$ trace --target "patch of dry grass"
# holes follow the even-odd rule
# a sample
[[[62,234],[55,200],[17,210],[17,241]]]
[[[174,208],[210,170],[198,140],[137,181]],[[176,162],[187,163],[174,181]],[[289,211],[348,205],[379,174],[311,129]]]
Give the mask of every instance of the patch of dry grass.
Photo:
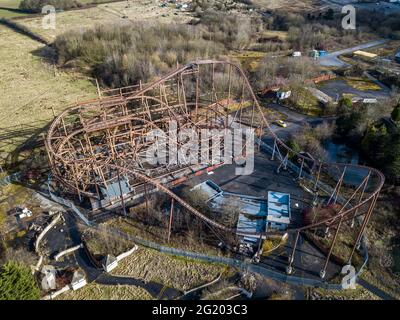
[[[167,243],[167,231],[166,227],[150,225],[146,225],[134,219],[124,220],[126,219],[113,219],[106,222],[106,224],[118,229],[128,234],[144,239],[152,241],[172,247],[190,251],[212,255],[222,255],[218,248],[200,242],[193,234],[187,233],[181,235],[171,234],[170,244]]]
[[[381,300],[377,296],[360,286],[356,284],[356,289],[340,290],[328,290],[320,288],[316,289],[311,289],[310,291],[311,295],[315,297],[319,300]]]
[[[268,9],[272,10],[279,9],[284,9],[288,11],[295,12],[313,9],[313,3],[315,3],[311,0],[303,0],[299,1],[287,0],[252,0],[255,5],[264,9]]]
[[[76,291],[69,291],[57,297],[56,296],[56,300],[151,300],[152,298],[150,294],[144,289],[139,287],[127,285],[118,285],[114,286],[108,285],[100,285],[95,283],[91,283]]]
[[[58,113],[78,100],[92,98],[96,96],[95,86],[88,80],[73,74],[56,71],[54,67],[43,61],[37,54],[43,45],[2,25],[0,27],[1,67],[0,90],[1,94],[0,105],[0,151],[7,152],[13,151],[16,147],[34,135],[53,119],[52,107]]]
[[[363,91],[374,90],[372,91],[377,91],[381,90],[381,87],[373,82],[373,81],[367,79],[354,77],[350,77],[346,78],[346,80],[347,84],[355,89]]]
[[[152,250],[140,247],[136,252],[120,262],[117,268],[111,272],[115,275],[123,275],[141,279],[145,281],[154,281],[176,289],[184,291],[215,279],[219,274],[226,271],[227,267],[220,265],[193,261],[181,258],[178,258]]]
[[[42,36],[49,41],[53,41],[56,36],[73,29],[80,29],[98,24],[109,24],[117,22],[123,23],[127,23],[153,19],[163,23],[169,23],[173,22],[186,23],[192,19],[190,13],[180,11],[170,6],[162,7],[159,6],[161,2],[157,1],[130,1],[128,4],[127,1],[117,2],[97,5],[97,6],[84,9],[68,11],[57,13],[56,20],[56,29],[42,29],[42,18],[38,17],[22,20],[18,22],[27,27],[34,32]]]

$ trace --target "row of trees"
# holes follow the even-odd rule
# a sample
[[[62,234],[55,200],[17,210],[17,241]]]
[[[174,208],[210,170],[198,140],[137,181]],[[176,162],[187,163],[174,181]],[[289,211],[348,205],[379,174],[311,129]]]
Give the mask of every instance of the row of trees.
[[[179,63],[181,64],[201,58],[205,59],[217,57],[226,51],[224,45],[209,38],[203,29],[193,26],[178,25],[142,24],[125,24],[103,25],[88,29],[84,32],[72,31],[58,37],[54,44],[58,54],[58,64],[79,67],[83,69],[90,69],[91,73],[101,81],[104,86],[117,87],[129,85],[143,81],[147,81],[160,74],[164,74]]]
[[[40,290],[29,268],[21,264],[15,262],[9,261],[3,265],[0,269],[0,300],[36,300],[40,298]]]
[[[326,141],[326,140],[332,136],[335,130],[335,126],[331,124],[324,122],[314,128],[307,126],[299,133],[290,137],[287,144],[294,151],[298,153],[302,151],[307,152],[311,154],[316,158],[322,160],[327,160],[327,153],[323,145]]]
[[[374,107],[372,113],[370,108],[366,106],[354,107],[349,99],[342,99],[341,106],[342,115],[337,119],[337,128],[336,133],[341,137],[346,138],[346,141],[359,146],[363,156],[370,164],[378,168],[384,172],[388,181],[396,184],[400,182],[400,103],[396,104],[394,108],[389,105],[383,104]],[[391,117],[395,124],[391,125],[387,120],[382,121],[381,116],[388,113],[387,108],[392,108]]]
[[[48,5],[52,5],[55,9],[60,10],[66,10],[75,8],[82,7],[82,3],[76,0],[22,0],[20,3],[19,8],[22,10],[34,13],[40,13],[42,12],[42,8]]]

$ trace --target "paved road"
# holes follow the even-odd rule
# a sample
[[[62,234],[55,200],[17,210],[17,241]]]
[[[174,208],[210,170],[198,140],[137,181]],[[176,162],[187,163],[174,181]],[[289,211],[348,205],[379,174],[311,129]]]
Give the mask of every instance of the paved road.
[[[378,40],[366,43],[349,48],[337,51],[330,53],[323,57],[319,59],[319,63],[323,66],[334,67],[345,67],[350,65],[342,61],[338,58],[339,56],[347,53],[351,53],[358,50],[363,50],[372,47],[384,44],[389,40],[385,39],[381,39],[383,40]]]
[[[331,122],[338,118],[334,116],[330,117],[316,117],[298,113],[288,108],[278,104],[274,103],[268,105],[268,107],[286,116],[285,122],[288,124],[287,128],[283,128],[278,126],[274,124],[271,125],[271,130],[280,138],[284,140],[288,139],[292,135],[300,132],[305,125],[314,126],[324,122]]]

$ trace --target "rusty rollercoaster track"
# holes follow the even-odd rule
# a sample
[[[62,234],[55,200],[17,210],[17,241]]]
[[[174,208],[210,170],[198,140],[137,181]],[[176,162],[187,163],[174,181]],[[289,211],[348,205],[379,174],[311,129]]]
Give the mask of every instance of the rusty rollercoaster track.
[[[239,231],[226,226],[197,210],[171,190],[169,182],[173,176],[197,170],[190,163],[150,164],[144,159],[151,143],[144,138],[152,130],[168,132],[171,121],[175,122],[179,132],[193,126],[198,131],[206,129],[255,128],[258,144],[267,145],[274,160],[279,163],[278,171],[287,168],[291,159],[296,159],[298,180],[319,195],[325,195],[328,204],[340,203],[340,210],[333,215],[314,220],[310,223],[289,229],[288,233],[294,235],[294,243],[287,267],[290,272],[301,233],[318,228],[331,228],[334,233],[322,274],[324,273],[343,224],[359,222],[351,254],[348,258],[350,264],[372,213],[385,179],[381,172],[373,168],[354,164],[329,163],[313,158],[310,154],[297,153],[285,144],[273,131],[265,109],[261,107],[246,75],[240,67],[227,61],[203,60],[187,64],[150,83],[114,89],[99,91],[99,98],[75,104],[57,116],[49,128],[45,143],[53,175],[64,189],[80,197],[100,198],[100,189],[120,179],[121,175],[128,177],[132,186],[150,185],[154,188],[165,193],[191,213],[210,225],[224,231],[245,236],[266,236],[266,234]],[[182,147],[174,140],[175,147]],[[121,197],[122,206],[125,200]]]

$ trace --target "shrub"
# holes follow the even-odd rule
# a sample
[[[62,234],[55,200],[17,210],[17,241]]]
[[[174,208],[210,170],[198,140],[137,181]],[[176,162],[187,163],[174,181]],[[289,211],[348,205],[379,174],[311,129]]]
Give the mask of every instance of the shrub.
[[[84,32],[72,31],[58,37],[54,44],[58,54],[58,63],[65,64],[73,61],[76,65],[89,66],[91,73],[101,81],[103,85],[114,87],[127,86],[142,81],[148,81],[159,75],[165,74],[168,70],[175,68],[177,64],[182,64],[200,58],[215,58],[225,52],[224,45],[209,39],[200,28],[181,25],[165,25],[159,24],[153,25],[143,24],[125,24],[103,25],[88,29]]]
[[[40,13],[42,12],[42,8],[47,5],[50,5],[54,7],[58,10],[63,9],[61,10],[66,10],[74,8],[81,7],[82,5],[81,3],[75,0],[22,0],[19,6],[20,9],[27,11],[36,13]]]
[[[36,300],[40,298],[40,291],[34,278],[29,269],[29,268],[14,262],[8,262],[2,266],[0,273],[0,300]]]

